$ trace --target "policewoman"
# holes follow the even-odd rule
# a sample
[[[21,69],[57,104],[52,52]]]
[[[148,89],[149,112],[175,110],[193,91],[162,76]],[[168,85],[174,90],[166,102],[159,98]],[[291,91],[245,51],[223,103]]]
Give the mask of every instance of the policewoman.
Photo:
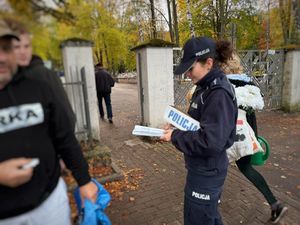
[[[184,74],[189,77],[196,86],[196,88],[191,100],[188,115],[200,122],[200,129],[193,131],[182,131],[178,129],[167,128],[161,139],[165,141],[171,141],[174,146],[184,154],[185,164],[188,171],[186,180],[184,204],[184,225],[223,225],[222,220],[218,210],[218,200],[220,199],[229,164],[226,151],[234,142],[236,130],[237,108],[234,89],[220,68],[220,65],[226,63],[232,56],[232,48],[229,42],[225,41],[215,41],[206,37],[196,37],[188,40],[183,47],[183,56],[179,65],[174,72],[177,75]]]

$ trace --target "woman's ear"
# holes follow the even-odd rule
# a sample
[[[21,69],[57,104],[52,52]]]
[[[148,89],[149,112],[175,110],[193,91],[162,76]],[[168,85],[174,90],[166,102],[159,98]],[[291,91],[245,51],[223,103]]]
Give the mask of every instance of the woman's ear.
[[[205,63],[208,70],[210,71],[211,70],[213,66],[213,62],[214,62],[212,58],[208,58],[206,61],[206,63]]]

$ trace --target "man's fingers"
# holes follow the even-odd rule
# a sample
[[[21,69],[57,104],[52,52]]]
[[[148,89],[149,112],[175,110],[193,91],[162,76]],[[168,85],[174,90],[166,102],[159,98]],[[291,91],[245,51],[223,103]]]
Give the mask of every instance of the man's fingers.
[[[23,158],[15,158],[13,159],[12,159],[1,162],[0,167],[1,175],[0,173],[0,178],[1,184],[10,187],[16,187],[29,181],[31,178],[33,174],[33,169],[31,168],[24,170],[21,169],[22,166],[31,161],[31,159]]]
[[[24,177],[27,176],[31,176],[33,173],[33,168],[26,168],[28,169],[23,169],[17,172],[20,172],[18,174],[23,177],[24,175]]]
[[[8,181],[7,186],[14,187],[12,188],[16,187],[20,186],[20,185],[28,182],[31,178],[33,174],[33,169],[31,168],[23,170],[21,169],[16,169],[11,171],[10,173],[12,173],[11,176],[11,177]]]
[[[84,198],[91,200],[93,202],[95,202],[97,198],[98,193],[98,189],[97,185],[93,182],[92,181],[87,184],[80,187],[80,192],[82,199],[86,199]]]
[[[23,166],[23,165],[28,163],[32,160],[29,158],[16,158],[8,160],[11,161],[14,166],[19,167]]]

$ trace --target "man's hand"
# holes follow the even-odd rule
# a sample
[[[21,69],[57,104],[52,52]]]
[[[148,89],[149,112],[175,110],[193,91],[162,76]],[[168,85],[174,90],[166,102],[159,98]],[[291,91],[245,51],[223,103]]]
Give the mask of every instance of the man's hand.
[[[22,166],[30,162],[31,160],[32,159],[24,158],[16,158],[12,159],[0,162],[0,184],[5,186],[12,187],[12,188],[17,187],[29,181],[31,178],[33,174],[33,169],[31,168],[25,169],[21,169]]]
[[[79,188],[80,192],[80,193],[82,200],[87,199],[88,199],[94,203],[95,203],[97,199],[98,189],[97,185],[94,182],[90,181],[90,182],[84,185]],[[83,200],[82,203],[84,202]]]
[[[171,137],[173,130],[174,129],[167,129],[164,131],[164,135],[160,137],[160,140],[167,141],[167,142],[171,141]]]

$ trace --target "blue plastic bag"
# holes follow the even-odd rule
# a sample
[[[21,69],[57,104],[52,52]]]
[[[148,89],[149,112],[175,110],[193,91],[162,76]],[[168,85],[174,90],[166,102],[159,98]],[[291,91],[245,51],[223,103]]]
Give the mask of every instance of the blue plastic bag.
[[[110,195],[106,189],[97,181],[94,179],[91,180],[97,185],[98,189],[98,193],[96,202],[94,203],[87,199],[84,200],[84,208],[82,208],[81,200],[80,195],[79,188],[77,187],[74,192],[74,195],[79,215],[83,213],[83,217],[81,218],[80,219],[79,224],[82,225],[111,225],[111,223],[109,219],[105,213],[104,214],[104,209],[106,208],[109,203],[111,199]]]

